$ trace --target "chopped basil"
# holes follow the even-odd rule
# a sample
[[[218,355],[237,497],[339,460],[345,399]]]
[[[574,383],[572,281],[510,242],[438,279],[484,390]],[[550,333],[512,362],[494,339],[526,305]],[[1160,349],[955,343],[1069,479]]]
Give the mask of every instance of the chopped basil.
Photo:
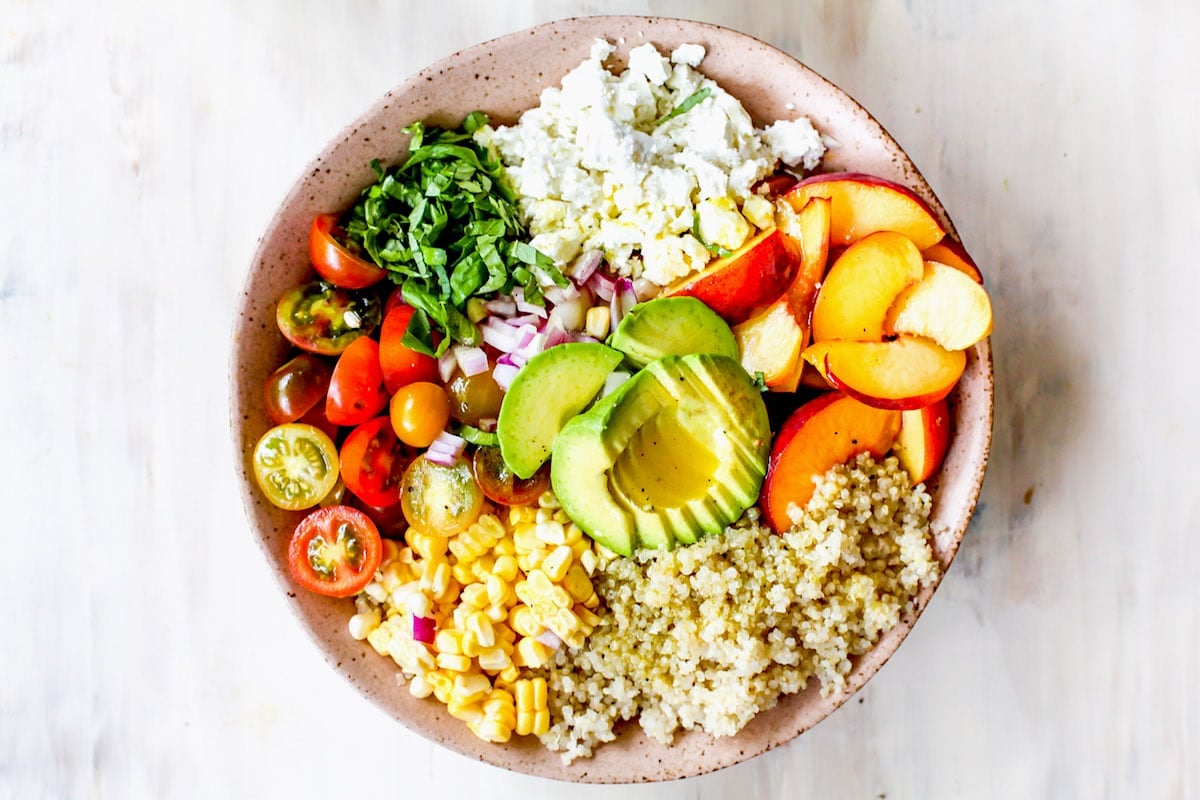
[[[711,87],[703,87],[687,97],[677,106],[669,112],[657,119],[654,123],[656,127],[667,121],[685,113],[693,108],[705,99],[711,94]]]

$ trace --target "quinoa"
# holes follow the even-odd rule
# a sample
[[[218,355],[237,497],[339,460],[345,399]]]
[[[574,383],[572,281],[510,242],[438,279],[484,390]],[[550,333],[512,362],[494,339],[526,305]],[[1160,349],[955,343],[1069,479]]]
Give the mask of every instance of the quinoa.
[[[913,596],[938,576],[929,541],[930,496],[923,485],[914,486],[894,456],[878,463],[865,454],[818,479],[816,493],[805,508],[792,516],[796,527],[780,536],[761,524],[754,508],[723,534],[669,552],[641,551],[631,558],[604,557],[593,581],[606,609],[582,648],[561,647],[546,674],[553,725],[540,738],[545,747],[562,752],[564,762],[591,755],[594,745],[615,739],[614,724],[636,717],[648,736],[669,745],[676,731],[700,728],[715,737],[735,734],[756,714],[775,705],[781,695],[799,692],[815,675],[825,696],[843,688],[854,657],[865,653],[911,606]]]

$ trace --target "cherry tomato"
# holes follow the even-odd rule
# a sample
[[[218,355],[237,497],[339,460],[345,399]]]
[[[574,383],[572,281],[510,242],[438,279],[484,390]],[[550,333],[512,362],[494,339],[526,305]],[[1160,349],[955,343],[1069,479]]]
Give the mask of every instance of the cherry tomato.
[[[307,515],[297,526],[289,543],[288,554],[289,570],[294,580],[308,590],[330,597],[348,597],[360,591],[371,581],[382,560],[383,546],[378,529],[365,513],[347,506],[339,505],[322,508]]]
[[[490,370],[468,377],[456,368],[446,388],[451,402],[451,415],[459,422],[478,427],[481,421],[486,419],[497,420],[504,393],[494,379]]]
[[[334,487],[338,479],[339,465],[337,450],[329,436],[314,426],[298,423],[289,423],[272,427],[257,442],[252,455],[252,464],[256,480],[269,501],[278,507],[290,510],[300,510],[317,505]]]
[[[315,281],[295,288],[284,294],[277,303],[276,318],[278,327],[287,340],[302,350],[323,355],[336,355],[341,353],[351,342],[372,332],[380,323],[381,315],[379,300],[370,293],[360,293],[336,287],[321,281]]]
[[[386,507],[372,506],[364,502],[352,493],[348,493],[346,499],[346,503],[364,512],[376,525],[382,537],[401,540],[409,525],[403,514],[402,503],[398,500]]]
[[[404,475],[402,490],[403,512],[410,525],[426,533],[448,537],[464,530],[477,520],[482,510],[484,496],[473,476],[469,463],[461,459],[453,466],[443,466],[430,461],[424,456],[418,456],[408,467]]]
[[[350,432],[342,446],[340,454],[342,478],[348,490],[369,506],[384,508],[400,501],[400,487],[405,469],[411,459],[410,453],[396,435],[387,416],[381,416],[359,426]]]
[[[438,384],[427,382],[417,382],[401,387],[390,400],[390,416],[393,429],[402,442],[414,447],[424,448],[429,446],[446,427],[450,417],[450,408],[446,394]]]
[[[332,369],[323,359],[308,353],[302,353],[281,366],[268,377],[265,388],[265,405],[270,418],[278,424],[297,421],[306,414],[324,398],[328,390]]]
[[[380,334],[380,363],[383,370],[385,384],[390,392],[394,393],[402,386],[419,381],[439,381],[438,360],[426,354],[416,352],[404,345],[402,341],[409,322],[414,312],[410,306],[398,303],[388,311],[384,318]]]
[[[472,461],[473,473],[484,495],[490,500],[496,503],[510,506],[531,504],[550,487],[550,466],[548,462],[528,479],[521,479],[514,475],[504,460],[498,447],[482,446],[475,451]]]
[[[325,410],[327,418],[333,423],[339,425],[357,425],[369,420],[385,408],[388,402],[388,395],[383,383],[383,376],[379,361],[379,344],[368,336],[353,341],[340,356],[333,370],[327,395]]]
[[[328,435],[331,439],[336,440],[338,435],[339,426],[329,421],[325,413],[325,404],[318,402],[303,416],[297,422],[314,426]]]
[[[387,274],[386,270],[359,257],[344,244],[345,232],[338,223],[338,216],[334,214],[321,214],[314,219],[310,228],[309,239],[310,258],[317,273],[325,280],[339,287],[350,289],[360,289],[369,287],[381,281]]]

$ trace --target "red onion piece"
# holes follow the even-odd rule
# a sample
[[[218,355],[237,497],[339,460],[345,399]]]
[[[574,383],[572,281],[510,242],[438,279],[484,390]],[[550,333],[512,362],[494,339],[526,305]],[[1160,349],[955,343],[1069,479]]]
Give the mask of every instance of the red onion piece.
[[[614,293],[614,281],[601,273],[597,272],[588,280],[588,285],[600,300],[604,302],[610,302]]]
[[[601,251],[597,250],[588,250],[577,257],[568,270],[571,278],[578,285],[586,284],[602,263],[603,259]]]
[[[513,380],[518,372],[519,368],[510,364],[502,364],[498,363],[493,369],[493,378],[500,387],[506,391],[510,388]]]
[[[519,328],[528,325],[536,326],[539,322],[541,318],[533,314],[524,314],[504,320],[510,326]]]
[[[424,617],[420,617],[413,615],[413,640],[431,645],[435,640],[436,628],[436,621],[432,618]]]
[[[510,298],[495,298],[484,303],[484,307],[489,313],[507,317],[514,315],[517,311],[516,302]]]
[[[485,343],[502,352],[511,352],[519,345],[519,334],[518,330],[494,317],[489,317],[485,323],[479,327]]]
[[[478,421],[478,426],[481,431],[488,432],[495,432],[498,421],[496,418],[483,418]]]
[[[547,317],[547,312],[544,306],[525,301],[523,289],[518,288],[513,290],[513,296],[518,310],[524,313],[531,314],[543,319]]]
[[[583,329],[586,319],[586,314],[590,304],[589,300],[584,295],[579,295],[571,300],[558,305],[551,313],[551,319],[558,318],[563,328],[570,331],[577,331]]]
[[[545,629],[534,638],[552,650],[556,650],[561,646],[562,642],[561,638],[550,629]]]
[[[579,290],[572,284],[565,287],[552,286],[545,289],[544,294],[546,301],[554,305],[558,305],[572,300],[580,296]]]
[[[518,352],[502,354],[497,360],[497,364],[502,365],[511,366],[519,368],[524,365],[527,359]]]
[[[571,337],[568,332],[559,327],[551,328],[548,327],[546,334],[545,349],[549,349],[564,343],[571,341]]]
[[[459,366],[465,376],[469,377],[486,372],[489,368],[488,356],[483,349],[478,347],[456,346],[452,350]],[[449,380],[444,377],[443,381]]]
[[[611,329],[615,330],[623,317],[638,302],[632,283],[628,278],[623,277],[616,280],[612,298],[610,302],[611,324]]]
[[[438,360],[438,367],[439,375],[443,383],[448,383],[457,364],[457,360],[454,347],[446,351]]]

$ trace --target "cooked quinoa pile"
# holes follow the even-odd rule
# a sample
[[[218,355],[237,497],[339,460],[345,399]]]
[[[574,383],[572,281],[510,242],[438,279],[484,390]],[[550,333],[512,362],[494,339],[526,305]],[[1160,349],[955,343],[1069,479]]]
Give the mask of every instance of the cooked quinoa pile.
[[[814,675],[827,695],[842,688],[852,665],[849,658],[864,653],[909,609],[914,595],[936,578],[938,569],[929,545],[930,496],[920,484],[915,488],[895,457],[876,463],[867,455],[828,472],[791,532],[780,536],[759,523],[754,508],[724,534],[669,552],[643,551],[630,558],[604,558],[593,581],[606,609],[583,647],[562,647],[546,671],[552,725],[540,738],[547,747],[562,752],[564,761],[591,754],[594,745],[614,739],[614,724],[636,717],[648,736],[668,744],[677,730],[700,728],[714,736],[734,735],[758,712],[773,707],[781,695],[799,692]]]

